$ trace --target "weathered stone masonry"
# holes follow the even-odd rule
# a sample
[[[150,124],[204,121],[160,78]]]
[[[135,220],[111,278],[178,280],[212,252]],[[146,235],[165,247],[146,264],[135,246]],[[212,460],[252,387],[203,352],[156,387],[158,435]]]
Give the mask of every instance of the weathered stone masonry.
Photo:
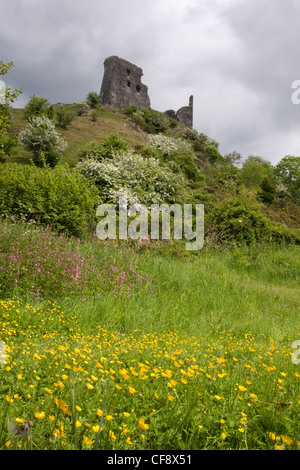
[[[104,74],[100,94],[101,103],[115,107],[120,107],[128,105],[135,105],[140,109],[145,108],[150,109],[150,100],[148,94],[148,88],[140,81],[143,74],[142,69],[127,61],[116,56],[111,56],[104,61]]]
[[[141,82],[141,77],[143,76],[143,72],[141,68],[127,61],[116,56],[111,56],[106,59],[104,63],[104,74],[100,93],[100,97],[102,104],[114,107],[122,107],[128,105],[135,105],[140,109],[144,108],[151,109],[150,100],[148,93],[148,87]],[[188,127],[193,128],[193,95],[189,100],[189,105],[181,108],[176,112],[172,110],[165,111],[165,115],[174,118]]]

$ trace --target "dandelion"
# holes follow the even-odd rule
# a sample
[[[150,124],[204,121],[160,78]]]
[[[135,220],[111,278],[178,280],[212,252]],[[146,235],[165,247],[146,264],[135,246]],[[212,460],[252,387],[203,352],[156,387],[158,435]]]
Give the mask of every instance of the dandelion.
[[[132,387],[130,386],[128,389],[131,394],[137,393],[136,392],[136,390]]]
[[[248,389],[247,388],[241,385],[238,386],[240,387],[238,387],[241,392],[244,392]]]
[[[126,440],[126,443],[129,445],[133,445],[132,441],[131,440],[129,436]]]
[[[33,415],[38,419],[42,419],[45,418],[45,412],[37,412]]]

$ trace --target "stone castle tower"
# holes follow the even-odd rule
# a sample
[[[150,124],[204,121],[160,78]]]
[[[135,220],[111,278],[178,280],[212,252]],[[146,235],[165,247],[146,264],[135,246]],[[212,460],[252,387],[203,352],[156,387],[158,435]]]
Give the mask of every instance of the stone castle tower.
[[[116,56],[111,56],[106,59],[104,63],[104,74],[100,93],[100,97],[102,104],[117,107],[122,107],[128,105],[135,105],[140,109],[145,108],[150,109],[150,100],[148,94],[148,87],[141,82],[141,78],[143,74],[142,69],[127,61]]]
[[[141,68],[127,61],[116,56],[110,56],[104,62],[104,73],[100,93],[101,104],[119,108],[129,105],[135,105],[139,109],[146,108],[151,110],[150,99],[148,93],[148,87],[141,82],[141,77],[143,76],[143,72]],[[177,120],[186,126],[192,128],[193,126],[193,96],[190,96],[189,105],[181,108],[176,112],[172,110],[165,111],[165,115]]]

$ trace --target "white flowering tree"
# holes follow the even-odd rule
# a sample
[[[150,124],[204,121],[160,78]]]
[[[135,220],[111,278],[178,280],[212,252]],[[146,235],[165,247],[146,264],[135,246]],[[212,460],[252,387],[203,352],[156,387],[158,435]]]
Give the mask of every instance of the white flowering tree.
[[[134,204],[139,203],[147,205],[166,202],[172,203],[181,201],[185,190],[185,178],[179,173],[174,173],[169,165],[162,165],[156,158],[147,158],[129,151],[115,154],[112,159],[108,160],[99,161],[93,158],[87,158],[77,164],[77,167],[83,175],[94,180],[96,184],[101,187],[105,201],[116,201],[119,196],[126,196],[129,204]]]
[[[172,152],[180,151],[181,152],[192,153],[193,151],[191,144],[184,139],[180,138],[175,138],[166,136],[162,134],[154,135],[150,136],[149,145],[153,147],[167,155],[168,155]]]
[[[67,146],[67,144],[63,138],[61,138],[55,129],[55,124],[50,119],[45,116],[36,117],[30,118],[29,123],[24,130],[20,132],[18,138],[21,145],[33,154],[34,163],[38,166],[43,166],[43,157],[45,162],[51,166],[55,166],[58,162],[61,155]]]

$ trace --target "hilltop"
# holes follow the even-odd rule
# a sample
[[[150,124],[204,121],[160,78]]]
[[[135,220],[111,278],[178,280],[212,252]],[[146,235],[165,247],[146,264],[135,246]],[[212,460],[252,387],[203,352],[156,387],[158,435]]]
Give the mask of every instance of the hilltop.
[[[221,156],[218,149],[219,144],[212,138],[189,128],[159,112],[146,110],[140,111],[134,106],[128,106],[124,109],[98,105],[89,109],[87,114],[78,115],[78,109],[87,103],[64,104],[53,105],[54,116],[58,109],[62,109],[66,112],[73,113],[73,120],[64,128],[60,127],[56,121],[56,131],[67,143],[66,149],[61,156],[61,162],[71,168],[75,167],[80,159],[79,155],[90,142],[99,143],[111,135],[117,136],[127,144],[129,150],[134,153],[159,158],[163,163],[179,165],[185,172],[191,202],[205,204],[207,212],[219,203],[229,200],[240,201],[242,205],[246,202],[256,207],[270,220],[290,229],[300,229],[300,209],[295,197],[289,197],[277,188],[282,185],[273,166],[259,157],[251,157],[244,162],[234,160],[235,155]],[[150,146],[150,142],[154,135],[163,135],[172,139],[178,139],[174,142],[185,141],[190,147],[191,151],[189,155],[187,150],[181,151],[179,147],[173,152],[163,154]],[[25,128],[28,122],[24,116],[24,109],[11,108],[11,127],[8,135],[17,137],[21,130]],[[8,159],[8,163],[29,164],[32,157],[31,153],[19,145]]]

